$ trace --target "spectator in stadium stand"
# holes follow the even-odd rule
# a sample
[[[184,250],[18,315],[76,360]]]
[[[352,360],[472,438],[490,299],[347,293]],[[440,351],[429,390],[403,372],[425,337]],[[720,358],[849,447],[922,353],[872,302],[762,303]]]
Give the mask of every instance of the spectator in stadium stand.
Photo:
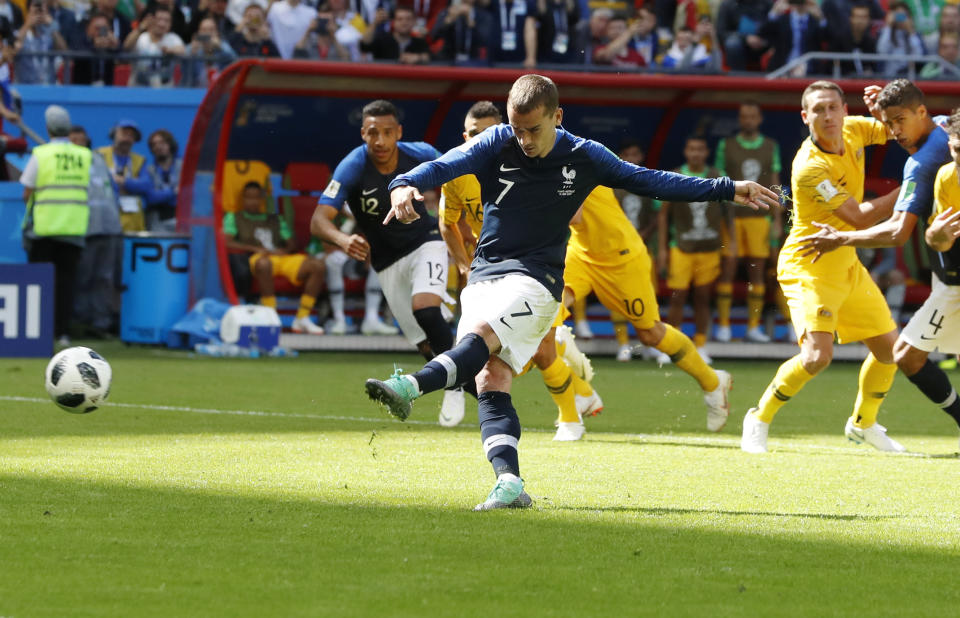
[[[906,4],[913,19],[914,26],[921,39],[926,40],[927,37],[936,36],[939,29],[940,17],[943,8],[947,3],[943,0],[902,0]],[[924,47],[928,53],[934,53],[936,46]]]
[[[247,7],[254,3],[261,7],[266,17],[270,4],[268,0],[227,0],[226,17],[235,27],[239,28],[243,19]]]
[[[164,87],[172,86],[174,81],[174,58],[182,57],[185,53],[185,45],[181,37],[170,31],[171,15],[170,11],[163,7],[157,7],[154,12],[145,16],[138,25],[138,29],[131,32],[124,44],[124,49],[140,56],[157,58],[138,60],[134,63],[130,78],[130,85],[139,86]]]
[[[171,16],[171,20],[170,32],[174,33],[184,41],[190,40],[190,32],[186,17],[181,9],[177,4],[175,0],[149,0],[146,4],[145,8],[140,13],[140,19],[154,12],[158,8],[165,8],[170,11]]]
[[[75,295],[73,308],[75,322],[87,330],[81,334],[85,337],[107,338],[114,325],[114,317],[116,313],[116,274],[122,255],[121,236],[123,232],[119,217],[119,208],[115,190],[110,173],[101,155],[93,151],[91,161],[88,200],[90,214],[86,237],[77,268],[74,290]],[[91,141],[84,128],[76,125],[70,128],[69,139],[75,145],[90,149]]]
[[[391,26],[390,19],[397,5],[393,0],[348,0],[346,7],[348,11],[360,17],[368,27],[373,26],[376,32],[388,32]],[[414,26],[416,22],[416,18],[414,14]]]
[[[710,305],[713,286],[720,274],[720,252],[722,241],[722,229],[727,219],[724,203],[719,202],[662,202],[658,222],[659,245],[657,265],[660,272],[668,271],[667,284],[671,291],[669,310],[666,322],[679,329],[683,320],[683,309],[692,285],[695,331],[693,341],[700,355],[708,365],[712,362],[704,349],[712,320]],[[687,138],[684,150],[685,164],[673,171],[689,176],[704,178],[719,178],[719,172],[707,164],[709,150],[705,137],[696,135]],[[671,363],[670,357],[661,352],[656,359],[661,365]]]
[[[118,42],[117,51],[121,49],[122,43],[126,40],[132,29],[131,21],[124,15],[116,10],[117,6],[118,0],[94,0],[90,11],[88,11],[82,22],[86,22],[93,13],[101,13],[106,17],[110,31]],[[85,31],[85,27],[81,25],[80,31]]]
[[[84,25],[84,33],[78,50],[88,52],[92,57],[74,58],[71,79],[71,83],[93,85],[113,85],[115,58],[120,42],[114,34],[107,16],[98,12],[92,12]]]
[[[654,66],[660,53],[658,37],[656,33],[656,19],[653,11],[642,6],[637,12],[635,20],[620,37],[629,37],[629,45],[643,61],[636,66]],[[608,24],[605,43],[593,49],[593,64],[604,64],[613,63],[612,59],[608,62],[609,51],[613,49],[614,41],[610,35],[622,30],[622,25],[615,24],[612,31]],[[617,16],[613,16],[608,23],[614,23]]]
[[[360,30],[367,28],[358,15],[346,9],[346,0],[329,0],[323,8],[317,12],[307,31],[295,47],[295,57],[316,58],[345,61],[361,61],[360,43],[362,38]]]
[[[925,52],[922,40],[916,31],[908,5],[904,2],[892,2],[887,13],[886,22],[879,35],[877,46],[878,53],[892,56],[921,55]],[[882,63],[882,74],[887,77],[894,77],[907,74],[910,63],[904,60],[894,59]]]
[[[178,143],[168,130],[160,129],[153,132],[148,138],[148,145],[153,156],[154,162],[144,165],[145,173],[138,178],[126,180],[124,184],[125,189],[141,197],[146,206],[145,213],[146,229],[152,232],[174,232],[176,227],[176,211],[177,195],[182,167],[182,159],[178,157]]]
[[[490,53],[492,62],[518,65],[524,61],[526,57],[524,30],[528,9],[528,0],[491,0],[487,8],[491,18]]]
[[[246,8],[236,29],[229,39],[230,47],[241,57],[279,57],[279,52],[271,37],[270,30],[266,23],[266,11],[257,3],[251,2]]]
[[[0,0],[0,18],[4,18],[14,30],[18,30],[23,26],[24,20],[23,10],[17,4],[8,0]]]
[[[316,10],[298,0],[280,0],[271,4],[267,14],[267,23],[272,34],[272,38],[282,58],[289,59],[293,57],[294,49],[311,28],[317,15]]]
[[[53,56],[33,55],[51,51],[68,49],[66,43],[57,30],[56,24],[46,8],[42,0],[31,0],[24,23],[17,33],[18,52],[15,75],[18,82],[26,84],[54,84],[56,80],[55,62]]]
[[[226,16],[227,4],[227,0],[200,0],[196,11],[191,12],[190,21],[188,26],[189,40],[191,40],[198,30],[203,19],[209,18],[214,20],[219,38],[224,41],[228,40],[235,30],[235,24]]]
[[[145,165],[146,161],[143,156],[132,151],[133,144],[141,140],[140,128],[135,121],[125,119],[117,122],[108,134],[113,144],[95,149],[103,157],[117,187],[121,214],[121,223],[125,232],[145,231],[145,223],[143,201],[137,194],[129,190],[127,185],[128,181],[134,181],[131,187],[137,186],[136,181],[148,180]]]
[[[822,50],[825,42],[827,25],[816,0],[777,0],[769,13],[767,23],[762,31],[763,36],[771,43],[774,50],[767,67],[768,72],[781,67],[808,52]],[[819,72],[819,63],[813,62],[798,67],[790,74],[797,77]]]
[[[227,42],[220,38],[216,22],[213,18],[206,18],[201,21],[199,29],[187,49],[187,59],[184,64],[183,77],[183,85],[189,87],[206,87],[215,79],[216,75],[235,60],[237,55]]]
[[[460,2],[452,3],[439,13],[430,36],[435,41],[442,41],[442,45],[436,55],[436,59],[459,65],[484,65],[490,62],[490,47],[494,26],[492,17],[488,11],[477,7],[475,0],[460,0]]]
[[[855,51],[865,54],[872,54],[877,52],[877,39],[871,32],[871,25],[870,6],[863,4],[851,5],[849,19],[842,25],[830,23],[828,30],[828,52],[851,53]],[[876,73],[876,62],[859,59],[841,62],[841,71],[844,76],[867,76]],[[832,67],[829,63],[824,67],[832,72]]]
[[[626,17],[615,15],[608,21],[606,31],[606,43],[596,47],[592,55],[593,64],[600,65],[610,65],[619,67],[636,69],[648,66],[647,60],[639,49],[639,38],[646,27],[644,19],[637,19],[628,25]],[[652,28],[647,30],[652,33]]]
[[[945,33],[952,33],[960,35],[960,5],[954,4],[945,4],[939,12],[938,29],[934,32],[924,37],[925,48],[929,51],[938,49],[938,42],[940,37]]]
[[[527,55],[523,65],[527,68],[533,68],[540,64],[573,64],[581,61],[573,39],[579,19],[579,10],[576,0],[528,0],[528,12],[524,27],[524,33]]]
[[[677,30],[672,44],[663,57],[660,64],[662,68],[684,72],[689,71],[706,71],[717,72],[722,69],[722,61],[712,22],[708,20],[699,22],[696,32],[684,24]],[[708,43],[703,43],[704,37]]]
[[[0,128],[3,120],[15,123],[20,122],[20,115],[16,112],[10,85],[12,75],[11,70],[15,53],[15,42],[10,25],[0,20]],[[3,131],[0,135],[0,181],[7,181],[11,180],[5,158],[5,153],[24,153],[27,149],[27,141],[22,137],[16,138]]]
[[[415,25],[413,31],[415,35],[427,38],[430,31],[441,11],[445,9],[449,3],[448,0],[400,0],[399,4],[402,4],[413,8],[415,16]]]
[[[580,57],[579,61],[585,64],[594,64],[594,54],[596,49],[607,42],[606,33],[607,25],[614,15],[613,11],[604,7],[592,9],[589,19],[578,21],[576,28],[576,50]],[[522,20],[520,26],[522,30]]]
[[[957,33],[949,32],[945,32],[939,36],[937,55],[956,67],[960,68],[960,38]],[[945,74],[943,67],[938,63],[932,62],[925,65],[920,72],[919,77],[925,79],[935,79],[946,78],[952,80],[958,79],[955,74]]]
[[[89,219],[88,192],[91,156],[90,151],[74,145],[67,140],[71,125],[68,110],[53,104],[44,111],[45,122],[51,141],[34,149],[20,177],[20,182],[24,187],[23,198],[27,205],[23,229],[23,243],[30,263],[46,262],[54,264],[54,334],[60,346],[70,346],[69,334],[73,310],[73,294],[77,267],[87,232]],[[75,164],[68,170],[58,167],[58,160],[67,157]],[[47,208],[36,208],[46,202]]]
[[[404,6],[399,6],[393,10],[392,24],[389,32],[382,31],[379,27],[382,23],[375,21],[364,33],[361,43],[361,50],[371,54],[374,60],[390,60],[397,61],[402,64],[424,64],[430,61],[429,47],[424,39],[412,35],[412,31],[415,24],[415,15],[411,8]],[[382,16],[382,11],[377,11],[377,20]]]
[[[71,10],[62,6],[58,0],[44,0],[45,6],[52,19],[52,23],[55,24],[55,28],[61,35],[69,49],[74,49],[78,43],[83,34],[78,22],[78,16]]]
[[[725,52],[726,63],[731,70],[742,71],[752,68],[759,68],[759,61],[770,46],[768,41],[761,34],[769,12],[772,7],[770,0],[723,0],[718,10],[716,22],[717,36]]]

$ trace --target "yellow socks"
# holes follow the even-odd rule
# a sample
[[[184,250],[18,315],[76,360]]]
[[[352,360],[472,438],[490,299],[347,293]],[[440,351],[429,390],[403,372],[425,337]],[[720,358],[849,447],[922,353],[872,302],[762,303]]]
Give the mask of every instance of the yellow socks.
[[[692,341],[680,331],[665,322],[666,334],[656,346],[656,349],[670,356],[674,364],[697,380],[703,390],[707,392],[715,390],[719,384],[715,371],[707,365],[699,355]]]
[[[612,322],[614,329],[616,339],[618,346],[628,345],[629,339],[626,319],[615,314],[612,318]]]
[[[552,398],[558,407],[560,422],[580,422],[580,418],[576,410],[575,399],[575,390],[571,388],[574,377],[569,367],[558,356],[549,367],[541,370],[544,382]]]
[[[761,397],[756,415],[763,422],[770,423],[780,408],[804,386],[814,376],[805,370],[802,364],[800,355],[796,355],[782,364],[778,370],[774,378]]]
[[[862,364],[858,382],[858,394],[852,417],[856,426],[862,428],[867,428],[873,425],[876,421],[880,406],[893,383],[897,367],[894,363],[887,364],[879,362],[871,352]]]
[[[303,294],[300,299],[300,303],[296,315],[296,319],[307,317],[310,313],[315,305],[316,299],[315,297]]]
[[[593,392],[593,387],[587,382],[571,371],[572,384],[575,394],[584,397],[590,396]]]
[[[273,308],[275,309],[277,306],[276,296],[261,296],[260,303],[261,305]]]
[[[716,286],[716,295],[717,319],[718,325],[722,327],[729,327],[732,302],[733,284],[720,282]]]
[[[707,337],[705,333],[695,333],[693,339],[693,343],[696,348],[700,348],[704,347],[706,343]]]
[[[748,330],[758,328],[763,308],[765,296],[765,285],[759,284],[757,285],[748,285],[747,298],[747,305],[748,311],[747,326]]]

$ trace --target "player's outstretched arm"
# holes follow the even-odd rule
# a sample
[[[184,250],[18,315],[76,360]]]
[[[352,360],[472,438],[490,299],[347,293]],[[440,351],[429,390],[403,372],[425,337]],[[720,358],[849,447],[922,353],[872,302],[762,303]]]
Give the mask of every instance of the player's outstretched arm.
[[[938,214],[930,224],[925,233],[925,239],[928,245],[937,252],[944,252],[950,250],[953,246],[956,238],[960,237],[960,211],[954,210],[952,207]]]
[[[384,226],[392,219],[396,219],[402,223],[410,223],[420,218],[413,205],[413,200],[423,201],[423,195],[415,187],[409,186],[398,186],[391,191],[391,208],[383,222]]]
[[[749,181],[735,181],[735,188],[736,192],[734,201],[739,204],[748,206],[756,210],[766,210],[779,207],[779,196],[773,191],[755,182]]]

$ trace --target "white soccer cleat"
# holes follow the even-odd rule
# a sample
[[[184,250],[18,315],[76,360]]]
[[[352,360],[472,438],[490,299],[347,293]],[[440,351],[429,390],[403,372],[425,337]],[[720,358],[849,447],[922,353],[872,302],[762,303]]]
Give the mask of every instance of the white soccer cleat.
[[[361,326],[361,333],[364,335],[395,335],[399,334],[399,329],[391,325],[385,323],[379,319],[371,319],[373,320],[364,319]]]
[[[589,323],[585,320],[575,321],[575,332],[576,336],[585,339],[593,339],[593,334],[590,328]]]
[[[858,444],[866,443],[883,452],[904,452],[906,449],[899,443],[886,435],[886,428],[876,422],[868,428],[860,428],[855,426],[852,417],[849,417],[846,424],[844,433],[849,440]]]
[[[671,357],[667,354],[663,352],[657,351],[655,359],[658,365],[662,366],[671,364],[672,362]]]
[[[465,397],[463,389],[445,390],[438,420],[439,424],[444,427],[455,427],[465,418]]]
[[[633,354],[633,350],[631,344],[625,344],[620,346],[616,356],[616,360],[620,362],[629,362],[632,358]]]
[[[713,361],[712,357],[707,352],[705,347],[697,348],[697,352],[703,361],[708,365],[712,365]]]
[[[581,418],[598,415],[603,409],[603,403],[598,393],[595,390],[588,396],[575,395],[575,401],[576,409]]]
[[[291,327],[292,332],[300,334],[322,335],[325,333],[324,329],[311,321],[310,318],[305,316],[305,317],[295,319],[292,324]]]
[[[328,330],[330,334],[337,335],[345,335],[348,331],[348,327],[346,321],[340,321],[334,320],[330,326]]]
[[[590,360],[576,345],[574,341],[574,335],[569,326],[562,325],[556,328],[555,337],[556,343],[563,348],[563,360],[571,369],[575,373],[582,379],[590,383],[594,376],[594,371]]]
[[[555,441],[576,441],[582,439],[585,433],[585,425],[581,422],[560,422],[557,426],[557,431],[553,439]]]
[[[714,432],[718,432],[725,426],[729,413],[729,393],[732,388],[732,376],[727,372],[723,370],[717,370],[716,372],[719,382],[718,386],[712,391],[704,395],[704,400],[707,406],[707,430]]]
[[[749,329],[746,333],[746,340],[751,342],[764,343],[769,343],[771,340],[769,336],[761,330],[759,326]]]
[[[730,326],[717,326],[714,339],[719,342],[730,342],[732,338],[732,335]]]
[[[767,452],[767,441],[770,424],[763,421],[756,417],[754,413],[759,410],[756,408],[751,408],[744,417],[741,442],[741,448],[744,452],[758,454]]]

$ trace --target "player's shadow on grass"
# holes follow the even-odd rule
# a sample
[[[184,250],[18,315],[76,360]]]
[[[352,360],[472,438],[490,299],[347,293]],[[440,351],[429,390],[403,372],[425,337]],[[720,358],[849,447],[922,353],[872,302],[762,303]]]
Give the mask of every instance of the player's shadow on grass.
[[[633,512],[650,515],[699,515],[712,514],[732,516],[749,516],[810,519],[841,521],[879,521],[901,519],[901,515],[871,515],[849,514],[815,513],[802,513],[763,511],[711,509],[700,509],[657,507],[612,506],[582,507],[560,506],[549,506],[545,508],[566,511],[601,512],[617,513],[622,512]]]

